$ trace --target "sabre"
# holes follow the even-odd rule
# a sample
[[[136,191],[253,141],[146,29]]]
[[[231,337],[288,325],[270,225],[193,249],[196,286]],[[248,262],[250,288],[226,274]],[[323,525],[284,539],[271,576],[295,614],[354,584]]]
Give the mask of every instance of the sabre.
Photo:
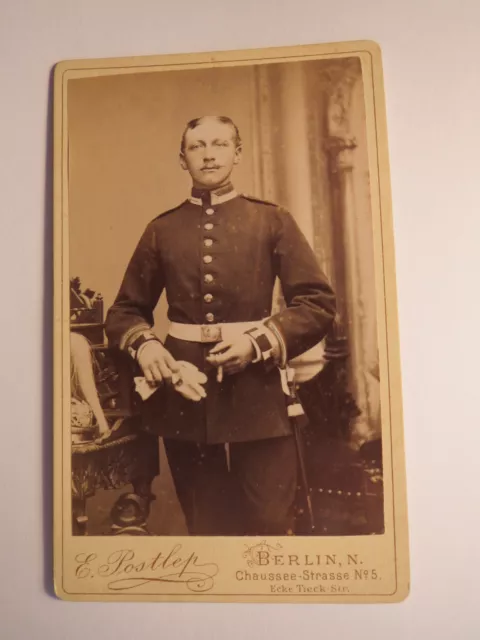
[[[287,383],[289,392],[290,402],[287,408],[288,415],[292,426],[296,447],[299,466],[301,483],[304,493],[306,501],[311,531],[315,532],[315,521],[311,496],[311,492],[308,481],[305,461],[301,428],[297,418],[305,414],[304,410],[298,399],[295,388],[294,379],[295,373],[293,369],[287,368],[286,372],[287,376]]]

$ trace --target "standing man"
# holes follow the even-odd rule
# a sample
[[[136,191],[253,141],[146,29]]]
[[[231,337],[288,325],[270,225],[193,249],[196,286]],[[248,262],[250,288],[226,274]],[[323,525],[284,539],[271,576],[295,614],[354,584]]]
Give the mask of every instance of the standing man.
[[[177,207],[162,214],[148,224],[129,263],[118,296],[107,314],[106,329],[110,344],[130,353],[139,365],[148,383],[159,388],[145,403],[145,420],[163,438],[171,472],[191,535],[286,535],[293,527],[292,509],[297,485],[297,456],[279,369],[323,339],[335,316],[335,298],[310,246],[288,211],[274,204],[236,193],[229,177],[241,158],[242,147],[238,127],[227,117],[206,116],[189,122],[181,140],[180,165],[190,173],[193,185],[190,197]],[[169,333],[163,345],[153,332],[153,312],[164,288],[168,299]],[[274,282],[279,277],[286,305],[284,310],[271,316]],[[201,373],[192,378],[180,362],[192,363]]]

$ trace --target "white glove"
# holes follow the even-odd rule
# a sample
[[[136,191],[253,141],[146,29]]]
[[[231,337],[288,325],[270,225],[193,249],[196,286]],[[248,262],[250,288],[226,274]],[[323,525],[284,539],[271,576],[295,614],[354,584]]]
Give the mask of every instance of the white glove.
[[[196,366],[191,363],[184,361],[178,361],[179,370],[172,375],[171,383],[177,392],[187,399],[197,402],[206,397],[206,392],[202,385],[207,382],[207,376],[198,370]],[[146,400],[159,388],[148,383],[144,377],[136,377],[134,380],[135,384],[135,388],[144,401]]]

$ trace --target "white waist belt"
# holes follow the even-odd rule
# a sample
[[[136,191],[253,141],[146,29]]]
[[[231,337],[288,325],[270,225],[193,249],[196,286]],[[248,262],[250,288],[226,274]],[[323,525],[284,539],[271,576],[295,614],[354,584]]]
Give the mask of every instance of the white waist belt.
[[[246,322],[220,323],[214,324],[202,325],[186,324],[174,322],[170,323],[168,334],[172,337],[186,341],[204,343],[213,343],[232,339],[252,328],[260,326],[263,322],[259,320],[260,321]]]
[[[204,325],[196,325],[171,322],[168,333],[172,337],[186,341],[204,343],[213,343],[233,339],[248,330],[263,325],[263,320],[249,322],[223,323]],[[324,346],[322,341],[301,355],[288,361],[288,367],[294,370],[296,382],[301,383],[309,380],[325,367]],[[288,394],[287,382],[283,378],[285,372],[281,369],[284,391]]]

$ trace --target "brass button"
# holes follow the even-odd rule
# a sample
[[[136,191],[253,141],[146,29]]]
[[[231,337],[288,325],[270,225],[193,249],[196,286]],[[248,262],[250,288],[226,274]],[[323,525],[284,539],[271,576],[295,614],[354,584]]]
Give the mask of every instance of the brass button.
[[[204,246],[207,247],[211,247],[213,243],[213,240],[209,238],[208,238],[204,240]]]
[[[214,225],[211,223],[205,223],[204,228],[204,229],[208,231],[212,230]]]
[[[215,319],[213,314],[211,313],[207,313],[205,316],[207,322],[214,322]]]
[[[212,274],[208,274],[210,273],[204,275],[204,279],[205,283],[212,283],[214,279]]]
[[[213,298],[213,295],[210,293],[208,293],[204,295],[204,298],[205,302],[209,303],[212,302]]]
[[[211,263],[213,259],[212,256],[208,255],[205,255],[203,258],[203,260],[205,264],[209,264]]]
[[[213,215],[214,213],[214,209],[210,208],[207,208],[205,211],[206,214],[209,215]]]

